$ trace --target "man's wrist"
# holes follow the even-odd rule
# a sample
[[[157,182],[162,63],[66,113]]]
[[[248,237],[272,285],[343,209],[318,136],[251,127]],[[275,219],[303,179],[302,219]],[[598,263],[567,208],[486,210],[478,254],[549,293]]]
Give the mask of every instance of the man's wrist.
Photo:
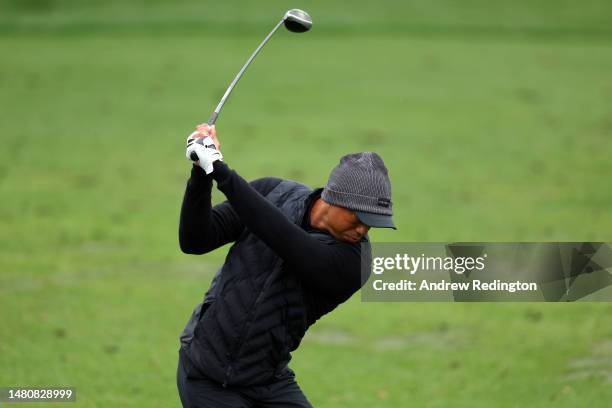
[[[203,168],[194,163],[192,168],[191,169],[191,181],[192,183],[196,183],[198,185],[203,183],[206,184],[211,184],[212,186],[212,174],[206,174],[206,173]]]
[[[228,179],[231,173],[230,168],[222,161],[218,160],[213,163],[213,171],[211,174],[213,178],[218,184],[222,183]]]
[[[191,178],[195,180],[200,180],[209,179],[210,177],[200,166],[194,163],[193,164],[191,172]]]
[[[206,174],[204,170],[198,166],[194,164],[192,168],[190,177],[187,183],[187,187],[192,193],[196,193],[208,191],[209,196],[212,189],[212,177]]]

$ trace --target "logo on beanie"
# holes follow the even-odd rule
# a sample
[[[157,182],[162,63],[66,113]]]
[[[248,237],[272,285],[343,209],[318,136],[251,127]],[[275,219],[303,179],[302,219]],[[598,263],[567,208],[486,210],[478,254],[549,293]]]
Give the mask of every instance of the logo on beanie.
[[[385,208],[389,208],[391,203],[390,199],[384,198],[378,198],[378,206],[385,207]]]

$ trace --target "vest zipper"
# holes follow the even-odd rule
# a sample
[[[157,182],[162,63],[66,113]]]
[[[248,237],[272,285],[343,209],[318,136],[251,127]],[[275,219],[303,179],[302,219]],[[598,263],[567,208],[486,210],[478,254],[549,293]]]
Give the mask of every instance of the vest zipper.
[[[226,371],[225,379],[223,383],[222,382],[222,387],[225,388],[227,387],[227,384],[229,380],[229,378],[231,374],[232,368],[230,363]]]

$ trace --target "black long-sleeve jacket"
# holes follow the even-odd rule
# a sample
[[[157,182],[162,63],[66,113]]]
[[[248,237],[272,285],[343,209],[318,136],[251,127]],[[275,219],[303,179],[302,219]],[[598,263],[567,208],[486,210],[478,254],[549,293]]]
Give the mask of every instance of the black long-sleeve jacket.
[[[310,223],[310,210],[320,195],[321,189],[313,191],[300,183],[274,178],[265,178],[249,183],[221,162],[215,162],[213,176],[208,176],[198,167],[194,167],[184,196],[179,229],[180,246],[185,253],[203,254],[229,242],[235,242],[206,297],[203,305],[198,305],[181,336],[181,357],[189,372],[194,370],[225,385],[265,383],[285,367],[309,326],[348,298],[362,286],[361,267],[361,245],[340,241],[326,232],[313,228]],[[211,207],[212,179],[228,199],[224,203]]]

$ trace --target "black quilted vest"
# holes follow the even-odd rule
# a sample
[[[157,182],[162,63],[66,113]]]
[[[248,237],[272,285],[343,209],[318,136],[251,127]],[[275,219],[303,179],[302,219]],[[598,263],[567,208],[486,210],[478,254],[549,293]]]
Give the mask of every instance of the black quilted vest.
[[[223,266],[213,281],[212,294],[213,301],[205,300],[201,315],[195,312],[191,322],[193,332],[181,346],[190,363],[201,373],[224,385],[254,385],[267,383],[278,373],[286,367],[291,357],[290,352],[297,348],[307,329],[306,310],[303,300],[300,282],[290,271],[283,267],[283,260],[247,228],[230,249]],[[299,225],[303,219],[306,201],[311,191],[307,186],[291,181],[284,180],[265,196],[272,203],[291,221]],[[321,241],[334,241],[331,236],[324,234],[315,234]]]

